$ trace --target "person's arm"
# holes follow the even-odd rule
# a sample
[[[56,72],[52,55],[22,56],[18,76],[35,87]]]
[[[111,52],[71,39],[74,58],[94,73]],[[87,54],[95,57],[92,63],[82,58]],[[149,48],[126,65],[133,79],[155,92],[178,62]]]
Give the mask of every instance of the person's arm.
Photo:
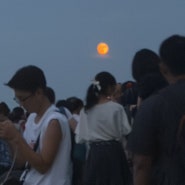
[[[23,139],[19,132],[18,131],[15,127],[13,123],[9,120],[4,120],[6,121],[0,122],[0,138],[5,140],[9,145],[11,150],[12,156],[12,157],[16,155],[16,167],[22,167],[24,166],[26,161],[25,160],[22,156],[19,155],[18,147],[16,142],[17,140],[17,138]]]
[[[161,121],[162,115],[163,105],[163,99],[162,99],[158,96],[154,96],[152,97],[147,99],[142,103],[137,112],[132,129],[132,131],[128,138],[127,149],[131,152],[133,156],[134,174],[134,185],[148,185],[152,174],[151,175],[151,170],[153,167],[153,163],[152,165],[153,158],[156,158],[158,154],[156,151],[158,147],[159,143],[158,136],[160,132],[160,129],[162,125],[162,119]]]
[[[62,131],[59,123],[58,120],[51,120],[48,126],[42,142],[43,147],[39,154],[33,151],[19,133],[14,135],[14,137],[10,139],[11,138],[6,138],[7,139],[11,142],[12,146],[17,147],[18,153],[18,159],[22,158],[24,162],[25,161],[28,161],[31,166],[41,173],[46,173],[50,168],[51,167],[57,153],[60,143],[61,141],[62,143]],[[5,132],[8,133],[6,134],[10,135],[10,130]],[[0,132],[0,137],[2,137],[2,135]],[[5,138],[5,134],[4,137]]]
[[[78,143],[84,143],[89,141],[89,133],[88,122],[89,124],[88,120],[87,115],[84,110],[83,108],[82,111],[80,113],[80,118],[78,123],[76,127],[74,132],[75,134],[75,142]]]
[[[133,177],[134,185],[150,185],[151,171],[152,157],[150,156],[139,155],[135,154],[133,158]]]
[[[42,151],[41,149],[40,153],[36,153],[28,147],[28,145],[24,142],[20,141],[19,146],[20,151],[21,149],[21,153],[31,165],[34,168],[41,173],[45,173],[50,169],[52,165],[56,155],[58,151],[59,146],[62,141],[62,131],[59,123],[58,120],[51,120],[48,126],[42,142]]]
[[[73,132],[74,133],[77,125],[77,121],[73,118],[70,118],[72,119],[68,119],[70,120],[68,121],[71,129]]]

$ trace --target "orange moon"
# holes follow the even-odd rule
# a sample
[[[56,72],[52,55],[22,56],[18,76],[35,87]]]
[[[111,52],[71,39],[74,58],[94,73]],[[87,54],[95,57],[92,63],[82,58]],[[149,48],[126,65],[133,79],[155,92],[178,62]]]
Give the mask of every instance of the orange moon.
[[[108,44],[104,43],[105,42],[100,42],[97,46],[97,50],[98,54],[103,55],[104,55],[108,54],[109,50],[109,48]]]

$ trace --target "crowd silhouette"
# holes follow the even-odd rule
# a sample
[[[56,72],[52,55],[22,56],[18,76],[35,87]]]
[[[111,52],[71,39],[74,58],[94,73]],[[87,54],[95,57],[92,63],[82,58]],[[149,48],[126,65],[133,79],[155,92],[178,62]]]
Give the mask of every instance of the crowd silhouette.
[[[118,82],[112,73],[105,71],[94,74],[94,79],[88,84],[85,101],[74,95],[66,98],[56,99],[55,89],[47,86],[47,81],[43,70],[34,65],[24,66],[16,71],[5,85],[13,91],[18,105],[11,110],[5,102],[0,102],[0,185],[11,185],[21,184],[26,185],[149,185],[185,185],[185,129],[184,125],[185,103],[185,37],[180,35],[172,35],[159,44],[159,54],[147,48],[140,48],[133,56],[131,69],[133,80]]]

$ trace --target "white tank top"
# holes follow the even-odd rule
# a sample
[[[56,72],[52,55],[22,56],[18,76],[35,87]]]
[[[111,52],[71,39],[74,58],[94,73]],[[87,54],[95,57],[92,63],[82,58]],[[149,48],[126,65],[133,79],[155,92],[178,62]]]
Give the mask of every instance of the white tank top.
[[[42,148],[42,141],[44,133],[45,133],[50,120],[55,119],[57,119],[61,125],[62,133],[63,138],[59,148],[58,152],[51,168],[47,173],[43,174],[41,174],[33,168],[31,168],[31,169],[27,175],[25,180],[24,185],[71,185],[72,170],[71,153],[71,141],[70,130],[68,122],[66,118],[60,113],[56,111],[58,110],[53,104],[45,113],[39,123],[36,124],[34,120],[35,120],[36,113],[30,114],[30,115],[26,123],[25,131],[24,133],[24,137],[26,141],[32,148],[36,141],[39,134],[40,134],[40,138],[39,145],[37,151],[39,152]]]

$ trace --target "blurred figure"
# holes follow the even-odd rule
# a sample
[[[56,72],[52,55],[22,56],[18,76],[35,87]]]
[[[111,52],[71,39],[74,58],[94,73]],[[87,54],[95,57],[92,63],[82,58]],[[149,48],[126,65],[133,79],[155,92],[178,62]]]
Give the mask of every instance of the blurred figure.
[[[138,82],[142,79],[142,77],[148,74],[154,73],[158,73],[160,72],[159,67],[160,59],[158,55],[156,53],[149,49],[144,48],[136,52],[133,58],[132,63],[132,75],[134,79]]]
[[[69,105],[68,108],[72,115],[71,120],[74,119],[76,122],[77,124],[79,121],[79,115],[81,110],[84,106],[83,101],[80,99],[76,97],[69,97],[68,99],[67,97],[66,103]],[[74,124],[70,125],[71,128],[73,132],[75,131],[76,127],[76,125],[72,125]]]
[[[112,100],[118,103],[120,103],[122,94],[122,84],[121,83],[117,83],[115,89],[114,94],[113,92]]]
[[[132,81],[127,81],[123,83],[121,87],[122,92],[122,96],[120,98],[120,104],[123,105],[124,108],[127,114],[130,125],[132,126],[135,115],[137,108],[138,91],[138,87],[136,82]]]
[[[1,102],[0,105],[0,121],[3,121],[9,119],[10,110],[8,106],[5,102]]]
[[[9,145],[8,144],[4,139],[0,139],[0,174],[1,176],[4,172],[8,171],[11,165],[12,161],[12,157]],[[9,117],[10,110],[8,106],[5,102],[1,102],[0,104],[0,124],[2,124],[1,122],[2,122],[9,119],[8,117]]]
[[[73,144],[72,151],[73,169],[73,185],[83,185],[83,181],[84,167],[86,159],[86,145],[84,144],[80,144],[76,143],[74,138],[74,134],[77,124],[79,124],[80,118],[80,116],[79,115],[81,110],[84,106],[83,101],[80,99],[76,97],[68,97],[66,101],[71,105],[70,107],[70,111],[72,114],[72,118],[68,120],[71,128],[72,138],[72,146]]]
[[[52,104],[55,104],[55,93],[53,89],[51,87],[47,87],[46,90],[46,94],[49,100]]]
[[[121,85],[121,87],[122,95],[120,99],[121,99],[120,101],[123,106],[125,107],[131,105],[136,105],[137,101],[138,93],[137,83],[133,81],[127,81],[125,82]]]
[[[132,64],[132,75],[135,80],[136,80],[138,87],[138,94],[137,107],[139,107],[142,101],[147,98],[151,95],[155,93],[159,90],[168,85],[167,81],[166,80],[162,75],[160,71],[159,65],[160,61],[161,61],[159,56],[153,51],[148,49],[142,49],[137,52],[136,53],[133,59]]]
[[[24,110],[22,107],[18,106],[19,107],[14,107],[9,116],[9,118],[14,124],[17,129],[18,130],[19,130],[22,135],[25,128],[25,123],[27,118]]]
[[[72,113],[70,112],[71,106],[71,104],[64,99],[60,100],[59,99],[56,103],[56,107],[58,107],[61,114],[62,113],[68,120],[72,118]]]
[[[134,163],[134,185],[181,185],[185,184],[185,142],[185,126],[184,128],[185,121],[184,117],[185,109],[185,36],[173,35],[161,42],[159,51],[161,59],[160,68],[162,74],[169,84],[169,85],[146,98],[141,104],[136,115],[132,131],[128,141],[128,147],[135,157],[133,159]],[[144,70],[146,66],[142,66]]]

